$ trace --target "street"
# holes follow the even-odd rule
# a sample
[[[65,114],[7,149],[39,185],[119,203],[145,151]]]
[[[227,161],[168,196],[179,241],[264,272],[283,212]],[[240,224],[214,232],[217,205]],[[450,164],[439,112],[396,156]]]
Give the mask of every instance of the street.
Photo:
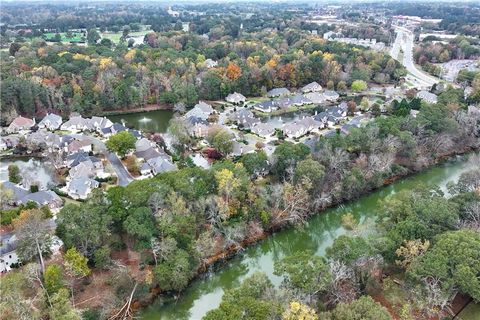
[[[396,26],[395,30],[397,34],[396,38],[392,46],[390,53],[392,57],[403,64],[412,77],[414,84],[418,87],[422,89],[426,89],[430,88],[434,84],[440,82],[433,77],[428,75],[422,71],[417,68],[414,63],[413,57],[413,53],[414,37],[412,32],[407,29],[402,27]],[[403,58],[400,54],[402,50],[403,54]],[[401,59],[402,61],[398,60]]]

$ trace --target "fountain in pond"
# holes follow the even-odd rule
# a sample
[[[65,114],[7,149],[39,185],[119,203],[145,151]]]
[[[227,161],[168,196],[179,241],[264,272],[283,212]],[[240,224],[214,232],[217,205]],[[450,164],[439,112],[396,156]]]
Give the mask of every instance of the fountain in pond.
[[[144,117],[138,121],[144,123],[152,121],[150,120],[152,119],[145,117]]]

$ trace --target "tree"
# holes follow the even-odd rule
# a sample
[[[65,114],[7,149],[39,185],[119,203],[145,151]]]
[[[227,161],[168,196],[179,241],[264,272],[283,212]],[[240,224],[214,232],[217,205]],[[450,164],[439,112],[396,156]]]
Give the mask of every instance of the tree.
[[[289,173],[293,173],[293,171],[298,161],[304,160],[310,152],[310,149],[305,145],[301,143],[299,144],[294,144],[290,142],[284,142],[275,149],[273,156],[272,173],[276,175],[277,178],[281,179],[285,179]]]
[[[241,158],[240,160],[243,164],[248,173],[252,174],[260,174],[264,172],[268,169],[268,158],[265,152],[266,151],[261,150],[256,152],[244,154]]]
[[[67,289],[60,289],[57,293],[52,296],[52,307],[49,311],[49,315],[50,319],[55,320],[81,320],[82,318],[80,312],[73,307],[69,299],[69,293]]]
[[[29,210],[23,210],[18,218],[14,219],[13,224],[15,228],[17,240],[17,251],[21,259],[26,262],[33,258],[36,254],[39,258],[43,274],[45,270],[45,266],[43,257],[43,253],[49,250],[51,239],[51,229],[49,223],[43,217],[43,212],[39,209],[33,209]]]
[[[418,239],[405,241],[404,245],[403,245],[396,250],[396,255],[403,260],[396,260],[396,264],[406,269],[407,269],[414,260],[421,256],[427,251],[430,246],[430,241],[426,240],[422,242],[420,239]]]
[[[96,29],[92,28],[93,29],[89,29],[87,33],[87,42],[89,45],[93,45],[97,43],[98,39],[99,41],[101,37],[100,36]]]
[[[170,258],[158,264],[154,269],[154,274],[157,281],[161,289],[167,291],[180,291],[186,287],[192,275],[192,266],[190,262],[190,255],[184,250],[178,249]]]
[[[358,319],[367,320],[391,320],[392,318],[389,313],[387,309],[378,303],[373,300],[370,296],[363,296],[358,299],[350,303],[341,303],[337,305],[335,309],[329,312],[323,313],[320,315],[321,319],[338,320],[354,320]]]
[[[110,255],[110,248],[107,246],[102,246],[102,247],[95,250],[94,255],[94,259],[93,257],[94,263],[96,268],[104,269],[108,267],[109,266],[111,262]]]
[[[281,313],[281,306],[270,293],[275,289],[266,275],[261,273],[255,273],[244,281],[241,285],[234,289],[227,290],[223,296],[220,305],[217,309],[212,310],[207,313],[204,318],[206,320],[215,320],[219,319],[232,320],[242,319],[247,320],[260,320],[277,319]]]
[[[356,92],[360,92],[366,90],[368,86],[366,82],[362,80],[356,80],[352,82],[351,87],[352,91]]]
[[[123,224],[123,228],[128,234],[132,236],[138,241],[137,246],[144,248],[149,248],[150,239],[155,235],[156,231],[154,219],[152,212],[149,207],[139,207],[134,210],[125,220]]]
[[[285,320],[317,320],[318,318],[317,313],[316,315],[315,310],[297,301],[294,301],[290,302],[289,306],[282,315],[282,319]]]
[[[325,172],[325,168],[317,161],[316,161],[311,158],[306,159],[298,162],[295,169],[294,178],[295,183],[303,182],[305,178],[308,178],[314,186],[319,185],[324,176]]]
[[[233,140],[231,134],[227,131],[219,127],[214,127],[209,130],[207,138],[208,142],[217,150],[225,157],[233,151]]]
[[[173,145],[179,152],[183,152],[186,148],[192,144],[193,140],[189,133],[188,134],[187,125],[182,118],[172,118],[169,123],[168,130],[169,134],[173,137]]]
[[[340,261],[347,265],[352,266],[359,258],[364,257],[368,257],[374,254],[374,250],[371,245],[365,238],[358,236],[353,237],[342,235],[335,239],[331,247],[327,248],[326,253],[327,258],[330,259]]]
[[[57,216],[57,234],[62,240],[67,248],[72,247],[76,247],[84,256],[91,257],[94,251],[103,244],[105,239],[110,235],[110,231],[109,227],[111,222],[111,217],[109,216],[105,207],[97,204],[88,203],[83,205],[68,204],[61,209]],[[81,228],[77,226],[82,226]]]
[[[56,293],[62,288],[64,287],[64,280],[61,268],[58,264],[52,264],[48,266],[47,267],[44,274],[44,279],[45,287],[48,293],[48,294],[52,295]]]
[[[8,175],[9,181],[15,184],[19,184],[21,181],[20,170],[18,166],[14,164],[12,164],[8,166]]]
[[[406,274],[417,281],[429,277],[433,277],[439,280],[443,289],[450,291],[456,288],[469,295],[476,301],[480,301],[480,263],[480,234],[471,230],[460,230],[442,233],[437,236],[431,249],[418,259],[414,260]]]
[[[234,81],[241,77],[242,73],[242,70],[239,66],[234,63],[230,63],[227,67],[226,73],[229,80]]]
[[[66,269],[69,274],[77,278],[82,278],[88,276],[91,272],[88,266],[88,259],[74,248],[69,248],[64,256],[65,266]]]
[[[303,251],[286,257],[279,261],[275,262],[274,269],[274,274],[283,277],[282,285],[287,288],[292,290],[305,298],[307,303],[311,303],[314,296],[326,290],[331,281],[331,275],[328,266],[323,258],[315,255],[313,252]]]
[[[106,145],[109,150],[118,154],[122,157],[125,157],[125,155],[135,148],[136,138],[130,132],[126,131],[122,131],[115,134],[110,137],[106,143]]]

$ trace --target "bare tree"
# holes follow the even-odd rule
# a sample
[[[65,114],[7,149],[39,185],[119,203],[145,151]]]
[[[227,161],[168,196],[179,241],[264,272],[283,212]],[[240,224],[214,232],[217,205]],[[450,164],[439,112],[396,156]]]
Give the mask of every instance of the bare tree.
[[[423,308],[424,311],[429,317],[442,315],[444,312],[448,312],[452,315],[451,304],[451,300],[455,293],[453,292],[446,292],[442,287],[441,281],[436,277],[429,276],[422,279],[424,285],[423,290],[424,291],[422,295],[425,305]]]
[[[358,296],[359,292],[358,284],[356,278],[354,270],[342,262],[334,260],[329,263],[329,267],[332,278],[328,296],[328,304],[335,305],[339,303],[351,302]]]
[[[14,220],[14,224],[18,246],[18,252],[23,261],[27,261],[31,259],[36,255],[38,255],[40,262],[42,273],[45,271],[45,266],[43,256],[43,252],[48,251],[51,241],[51,228],[47,220],[43,219],[43,212],[38,209],[31,209],[33,210],[23,211],[19,218]]]

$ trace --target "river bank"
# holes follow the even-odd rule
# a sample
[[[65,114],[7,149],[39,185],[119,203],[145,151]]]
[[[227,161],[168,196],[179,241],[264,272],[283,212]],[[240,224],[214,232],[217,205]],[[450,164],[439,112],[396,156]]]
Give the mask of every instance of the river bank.
[[[185,291],[180,294],[180,298],[176,299],[168,296],[163,296],[159,288],[153,289],[151,298],[145,301],[139,301],[135,304],[137,308],[150,306],[141,313],[143,319],[156,319],[160,316],[167,319],[190,318],[199,319],[207,311],[217,307],[224,290],[232,287],[256,269],[267,272],[273,283],[279,283],[280,280],[273,276],[273,261],[278,259],[280,255],[274,252],[278,250],[276,238],[291,238],[284,244],[288,247],[297,244],[301,247],[306,246],[298,243],[298,233],[302,234],[306,231],[300,231],[287,225],[278,225],[240,242],[240,245],[231,246],[227,249],[207,259],[197,270],[197,274]],[[381,187],[374,190],[366,190],[361,198],[350,202],[332,203],[329,207],[313,213],[307,226],[301,230],[314,228],[319,219],[327,224],[334,221],[332,230],[325,231],[312,234],[304,235],[308,242],[315,243],[313,251],[323,255],[325,249],[331,244],[336,237],[347,232],[341,226],[341,216],[348,211],[353,213],[361,224],[366,226],[377,208],[379,199],[395,190],[396,185],[408,185],[409,181],[419,179],[433,171],[445,170],[453,179],[458,177],[459,173],[448,173],[448,163],[453,157],[476,151],[471,149],[453,151],[439,156],[426,168],[387,178]],[[228,277],[228,281],[219,285],[217,281],[210,278],[222,278],[225,273],[238,272],[237,282]],[[242,267],[238,266],[239,261],[252,259],[256,261]],[[428,185],[438,184],[435,175],[428,179],[434,181]],[[368,202],[368,210],[362,210],[362,206]],[[255,259],[256,254],[268,257]],[[273,252],[265,251],[268,246]],[[230,272],[220,267],[225,266]],[[414,182],[410,187],[414,186],[418,182]],[[309,244],[306,248],[312,249]],[[245,267],[248,272],[243,272]],[[190,313],[185,315],[183,311]],[[293,233],[292,237],[287,236]],[[258,264],[263,264],[260,268]],[[243,254],[239,255],[240,250]]]
[[[132,114],[146,112],[161,110],[173,110],[173,106],[168,104],[151,104],[144,107],[129,109],[125,109],[106,111],[102,112],[101,116],[107,116]]]

